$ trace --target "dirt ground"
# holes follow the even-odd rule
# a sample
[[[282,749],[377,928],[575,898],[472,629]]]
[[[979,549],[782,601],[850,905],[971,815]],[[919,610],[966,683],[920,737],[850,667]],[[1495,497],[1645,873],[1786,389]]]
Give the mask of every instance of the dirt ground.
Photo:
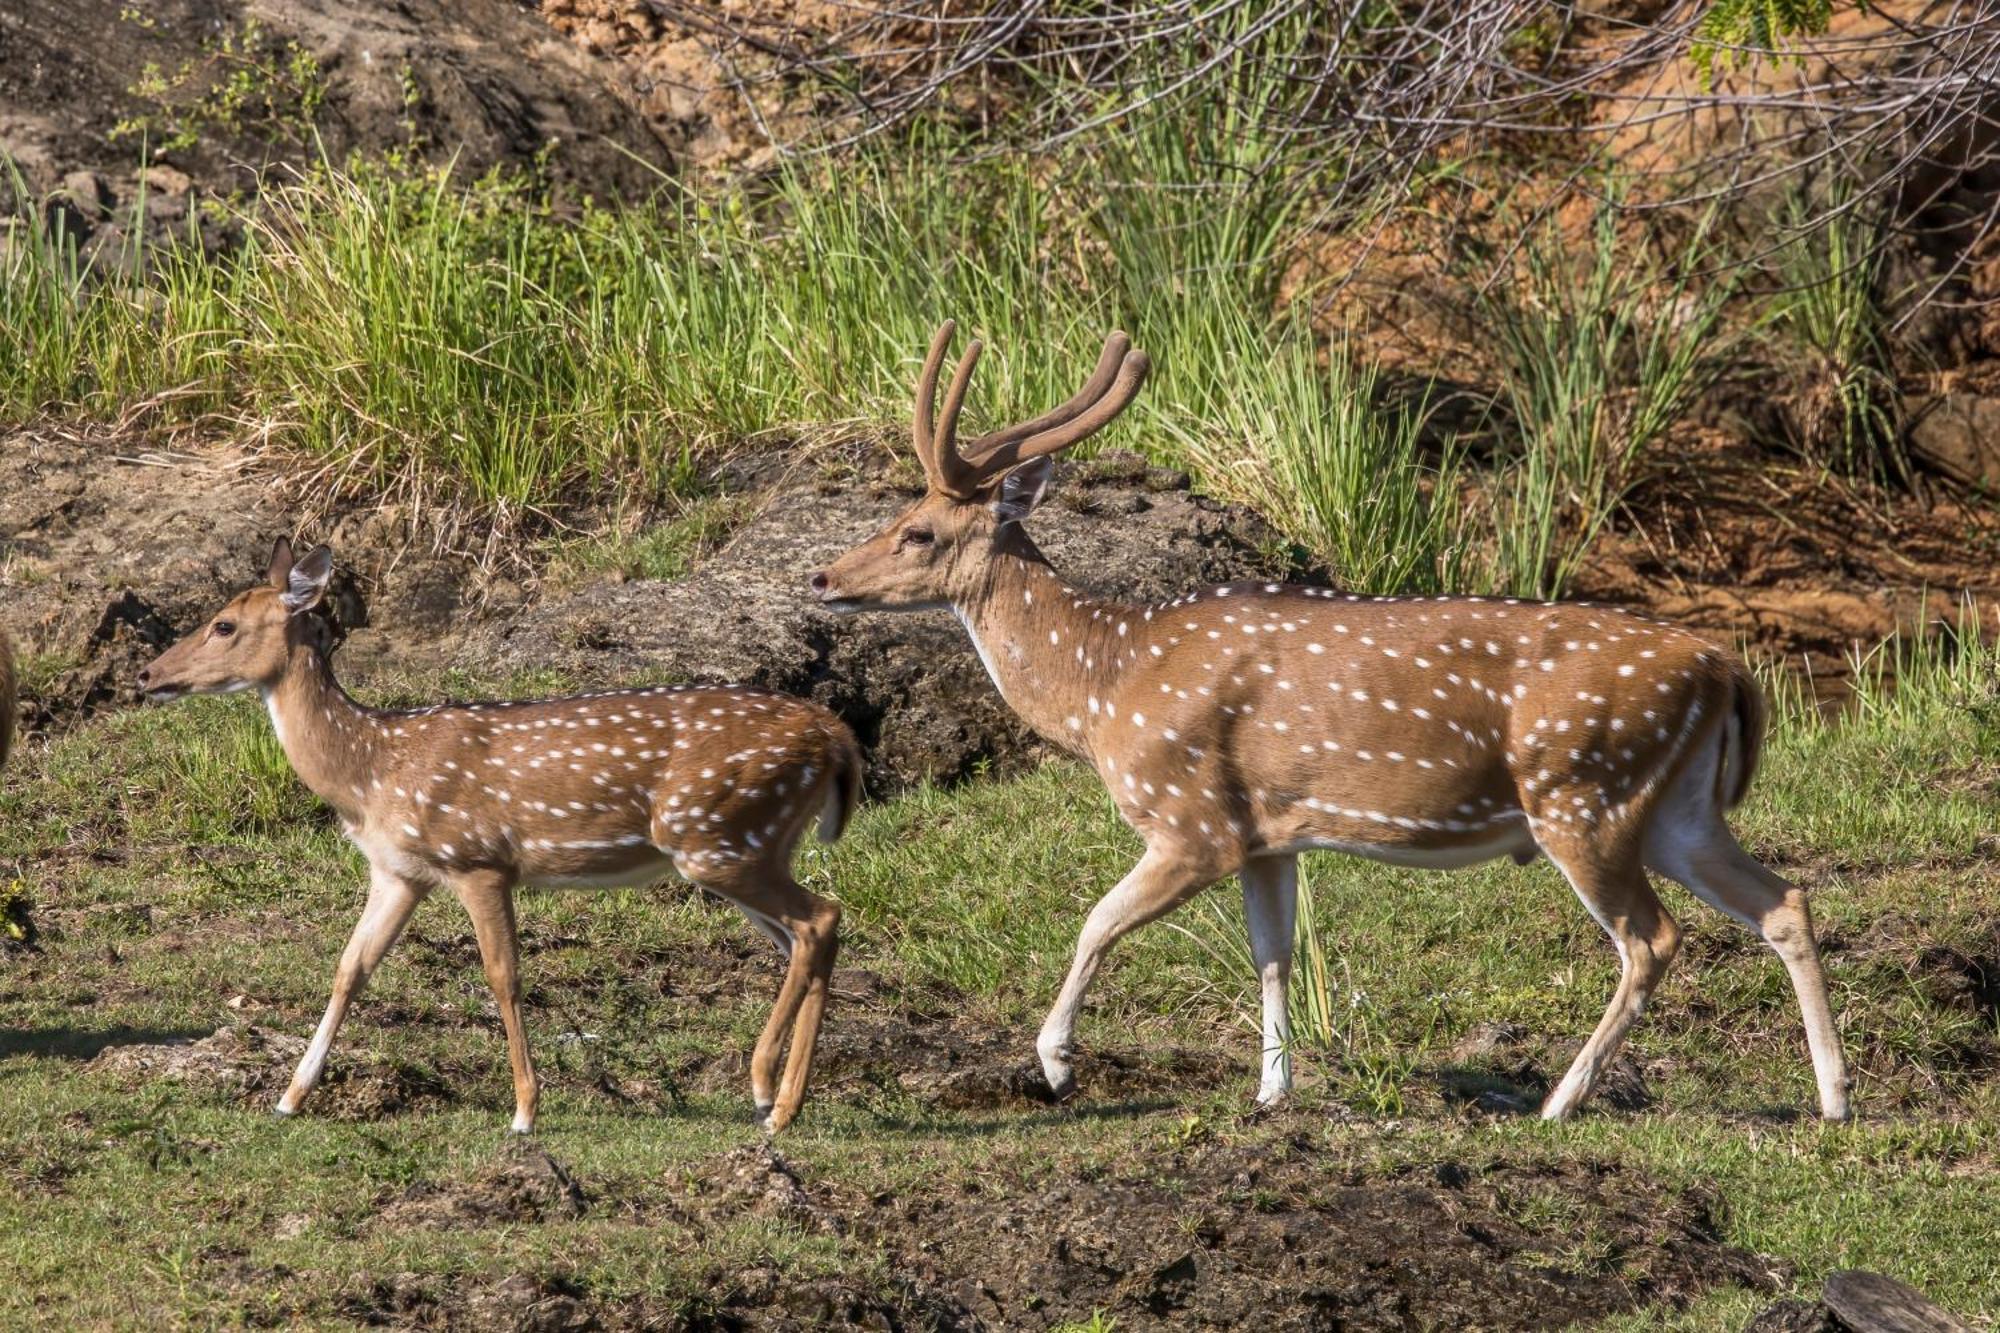
[[[249,454],[227,447],[171,446],[137,433],[35,429],[0,440],[0,553],[10,624],[23,647],[24,723],[43,732],[130,698],[136,669],[259,573],[277,534],[332,540],[344,571],[337,601],[349,637],[340,654],[346,680],[362,692],[454,671],[494,683],[552,668],[588,684],[650,679],[738,681],[814,696],[845,716],[869,750],[874,791],[1021,767],[1043,753],[994,692],[959,626],[946,614],[837,620],[815,609],[801,591],[804,573],[864,536],[915,495],[915,475],[893,448],[855,442],[802,467],[738,470],[739,501],[728,537],[681,579],[482,566],[437,544],[396,508],[348,514],[320,533],[299,533],[298,500]],[[1968,608],[1989,631],[2000,619],[2000,517],[1975,499],[1903,497],[1831,484],[1718,445],[1646,486],[1590,558],[1576,595],[1642,607],[1782,658],[1836,696],[1852,656],[1896,631],[1961,622]],[[1034,528],[1058,568],[1097,588],[1150,599],[1237,577],[1272,577],[1284,567],[1270,532],[1255,515],[1192,495],[1185,477],[1122,455],[1062,468],[1053,504]]]
[[[624,1214],[698,1249],[707,1235],[755,1218],[877,1250],[890,1277],[886,1284],[857,1274],[801,1281],[774,1270],[718,1273],[701,1308],[601,1298],[575,1280],[548,1272],[466,1283],[446,1274],[380,1273],[334,1281],[340,1315],[373,1326],[459,1329],[988,1329],[1065,1327],[1113,1311],[1120,1327],[1393,1330],[1416,1328],[1559,1328],[1641,1308],[1673,1308],[1719,1286],[1770,1292],[1784,1266],[1719,1242],[1713,1197],[1664,1187],[1614,1163],[1444,1160],[1422,1167],[1372,1167],[1326,1134],[1324,1110],[1250,1112],[1224,1136],[1191,1120],[1168,1149],[1106,1154],[1085,1170],[1042,1177],[940,1170],[915,1187],[881,1188],[862,1176],[811,1173],[769,1140],[716,1152],[668,1184],[589,1179],[530,1141],[481,1150],[456,1170],[380,1192],[360,1226],[385,1233],[541,1225]],[[913,1009],[869,974],[841,971],[834,986],[843,1006],[815,1075],[815,1097],[844,1100],[894,1087],[904,1114],[1058,1116],[1016,1033],[995,1033],[942,1012]],[[202,1039],[108,1047],[92,1067],[137,1088],[165,1080],[261,1109],[281,1085],[304,1042],[243,1024]],[[1143,1052],[1110,1047],[1082,1061],[1094,1115],[1140,1116],[1246,1073],[1222,1048]],[[434,1108],[449,1097],[438,1074],[418,1078],[370,1058],[343,1057],[313,1114],[369,1123]],[[676,963],[723,986],[746,979],[746,959],[729,955]],[[629,1109],[668,1104],[654,1089],[607,1084],[600,1095]],[[733,1056],[688,1071],[688,1086],[741,1079]]]

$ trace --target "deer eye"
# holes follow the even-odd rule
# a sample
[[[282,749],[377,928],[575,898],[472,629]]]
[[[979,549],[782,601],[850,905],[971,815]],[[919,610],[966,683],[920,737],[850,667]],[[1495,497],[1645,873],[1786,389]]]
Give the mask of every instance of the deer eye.
[[[230,637],[235,631],[235,623],[225,620],[218,620],[212,624],[212,634],[216,637]]]
[[[915,545],[920,546],[933,544],[934,534],[931,530],[922,528],[911,528],[904,531],[901,535],[899,544],[906,546]]]

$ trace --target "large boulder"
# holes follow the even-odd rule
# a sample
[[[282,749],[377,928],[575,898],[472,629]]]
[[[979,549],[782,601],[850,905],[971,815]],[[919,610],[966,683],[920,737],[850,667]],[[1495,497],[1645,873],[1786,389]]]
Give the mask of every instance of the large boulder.
[[[998,696],[957,620],[950,613],[830,615],[807,596],[807,575],[871,533],[919,495],[913,471],[884,471],[879,459],[857,454],[837,468],[822,458],[777,482],[724,548],[680,582],[602,580],[544,598],[517,617],[493,621],[469,637],[458,663],[484,675],[553,666],[581,679],[609,684],[643,678],[748,683],[817,698],[853,725],[871,755],[871,786],[886,791],[926,780],[950,781],[982,768],[1010,769],[1039,756],[1041,748]],[[1030,526],[1056,568],[1086,587],[1137,599],[1163,600],[1211,582],[1274,572],[1267,530],[1253,514],[1192,494],[1186,477],[1125,454],[1059,467],[1050,503]]]
[[[1949,391],[1910,400],[1908,434],[1911,451],[1926,464],[1954,480],[1990,490],[2000,489],[2000,398]]]
[[[673,153],[611,82],[609,71],[514,0],[162,0],[137,7],[124,0],[11,0],[0,8],[0,152],[21,172],[30,198],[63,210],[64,223],[79,239],[131,229],[131,208],[143,197],[148,228],[181,230],[205,214],[188,206],[189,193],[227,194],[253,187],[261,167],[310,165],[324,152],[338,161],[354,150],[403,150],[452,162],[468,179],[494,166],[539,166],[597,196],[644,197],[676,163]]]

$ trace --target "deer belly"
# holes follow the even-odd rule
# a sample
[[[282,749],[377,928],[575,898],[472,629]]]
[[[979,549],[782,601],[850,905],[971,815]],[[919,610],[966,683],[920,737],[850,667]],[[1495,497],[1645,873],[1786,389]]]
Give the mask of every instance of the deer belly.
[[[579,848],[561,847],[529,850],[521,856],[521,875],[524,882],[542,888],[581,887],[642,887],[676,876],[672,861],[649,842],[642,845],[607,848]]]
[[[1327,835],[1307,835],[1285,846],[1269,849],[1274,852],[1297,852],[1311,850],[1337,851],[1393,865],[1423,869],[1459,869],[1507,856],[1524,863],[1539,853],[1524,817],[1507,821],[1486,834],[1470,835],[1449,842],[1375,841]]]
[[[1317,791],[1267,794],[1256,825],[1266,843],[1296,850],[1319,848],[1342,851],[1389,863],[1422,868],[1458,868],[1506,856],[1532,859],[1536,848],[1526,817],[1501,772],[1493,771],[1425,772],[1404,764],[1378,774],[1350,766],[1339,784],[1316,783]]]

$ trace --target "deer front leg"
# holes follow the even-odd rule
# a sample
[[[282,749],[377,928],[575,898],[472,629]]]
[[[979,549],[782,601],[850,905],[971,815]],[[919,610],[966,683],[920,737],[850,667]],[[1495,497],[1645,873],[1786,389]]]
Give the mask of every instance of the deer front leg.
[[[511,1132],[524,1135],[532,1132],[538,1104],[539,1084],[527,1043],[521,1003],[517,922],[513,897],[514,877],[501,871],[475,871],[454,877],[453,886],[472,922],[486,976],[503,1025],[513,1079],[516,1106]]]
[[[1170,911],[1220,876],[1209,864],[1187,849],[1151,846],[1134,869],[1094,906],[1083,928],[1066,981],[1038,1036],[1037,1049],[1048,1084],[1060,1100],[1075,1092],[1073,1035],[1080,1004],[1105,955],[1122,936]]]
[[[1292,1089],[1291,1038],[1287,992],[1293,953],[1297,905],[1297,856],[1288,855],[1251,859],[1240,870],[1248,938],[1259,981],[1262,1006],[1262,1064],[1258,1102],[1267,1106],[1283,1098]]]
[[[392,947],[427,891],[400,876],[374,866],[367,901],[338,965],[331,997],[320,1024],[287,1089],[274,1109],[282,1116],[294,1114],[319,1081],[326,1057],[353,998],[362,990],[387,951]]]

